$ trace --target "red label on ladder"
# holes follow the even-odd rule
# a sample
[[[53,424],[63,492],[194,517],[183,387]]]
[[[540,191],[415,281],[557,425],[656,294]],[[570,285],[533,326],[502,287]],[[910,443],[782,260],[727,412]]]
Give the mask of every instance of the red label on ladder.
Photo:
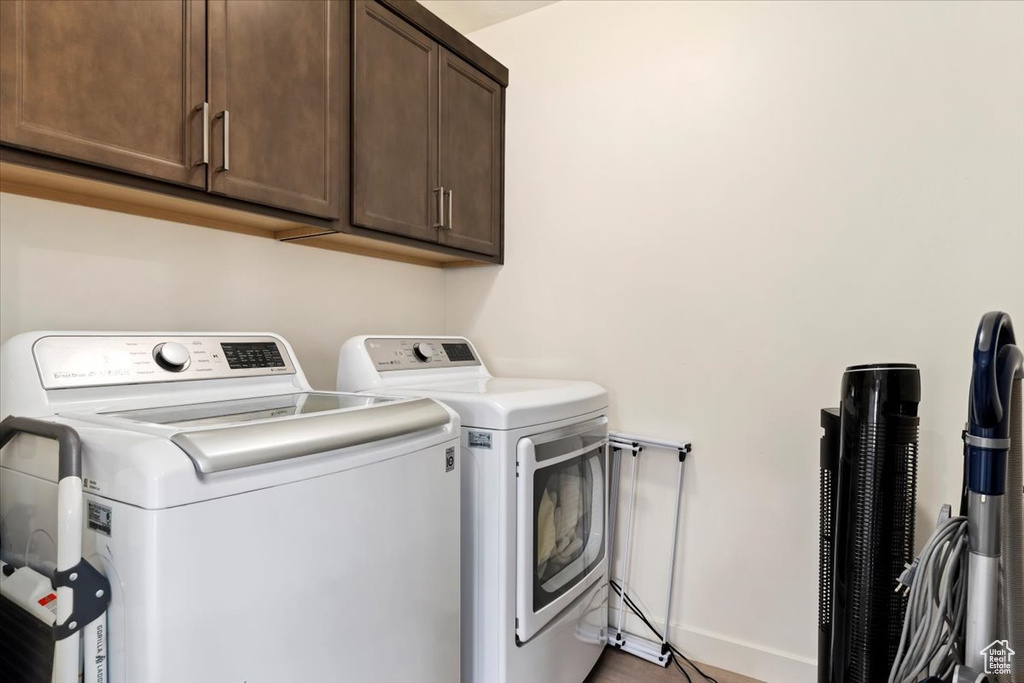
[[[56,601],[57,597],[55,593],[51,593],[38,600],[39,605],[47,607],[55,616],[56,614]]]

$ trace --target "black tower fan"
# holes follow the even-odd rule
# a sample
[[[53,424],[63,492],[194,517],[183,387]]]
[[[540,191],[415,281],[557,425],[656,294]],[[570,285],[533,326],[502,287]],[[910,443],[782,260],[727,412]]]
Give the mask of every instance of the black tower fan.
[[[871,683],[887,680],[898,648],[906,607],[906,594],[895,591],[900,574],[913,558],[920,387],[920,373],[913,363],[850,366],[843,375],[841,408],[822,410],[820,545],[819,588],[819,683]]]

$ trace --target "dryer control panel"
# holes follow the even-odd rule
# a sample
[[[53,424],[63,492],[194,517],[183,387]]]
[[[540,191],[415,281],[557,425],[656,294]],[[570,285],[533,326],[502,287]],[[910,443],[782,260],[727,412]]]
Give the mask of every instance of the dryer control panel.
[[[33,352],[42,385],[46,389],[52,389],[259,376],[296,373],[286,347],[279,339],[268,336],[205,336],[191,337],[148,335],[119,336],[56,335],[42,337],[34,343]]]
[[[481,365],[471,345],[467,340],[459,338],[368,338],[365,342],[365,348],[375,367],[380,372],[399,370],[430,369]]]

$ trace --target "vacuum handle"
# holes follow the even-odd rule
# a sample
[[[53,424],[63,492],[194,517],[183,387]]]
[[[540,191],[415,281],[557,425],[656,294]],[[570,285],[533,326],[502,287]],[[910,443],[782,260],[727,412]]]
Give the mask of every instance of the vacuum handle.
[[[1000,375],[1000,353],[1004,347],[1015,344],[1015,337],[1010,317],[1004,312],[994,311],[985,314],[980,321],[976,336],[973,357],[973,368],[971,380],[968,433],[978,436],[991,436],[983,431],[998,429],[1005,420],[1009,407],[1009,384]]]
[[[1024,366],[1024,352],[1016,345],[1010,316],[1002,312],[989,312],[983,317],[979,325],[975,343],[967,428],[964,433],[965,449],[965,492],[970,491],[986,495],[1003,495],[1005,487],[1006,460],[1010,444],[1011,395],[1014,378],[1020,375]]]

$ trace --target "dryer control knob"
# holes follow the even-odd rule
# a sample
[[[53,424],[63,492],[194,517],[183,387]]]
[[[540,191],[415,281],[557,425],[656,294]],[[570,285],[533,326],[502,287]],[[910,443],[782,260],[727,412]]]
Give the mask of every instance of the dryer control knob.
[[[184,345],[173,342],[168,342],[157,345],[154,349],[153,354],[157,364],[166,370],[173,372],[179,372],[183,370],[188,366],[190,359],[190,355],[188,350]]]
[[[418,359],[425,362],[430,361],[434,354],[434,350],[432,345],[428,343],[415,343],[413,349],[415,354]]]

